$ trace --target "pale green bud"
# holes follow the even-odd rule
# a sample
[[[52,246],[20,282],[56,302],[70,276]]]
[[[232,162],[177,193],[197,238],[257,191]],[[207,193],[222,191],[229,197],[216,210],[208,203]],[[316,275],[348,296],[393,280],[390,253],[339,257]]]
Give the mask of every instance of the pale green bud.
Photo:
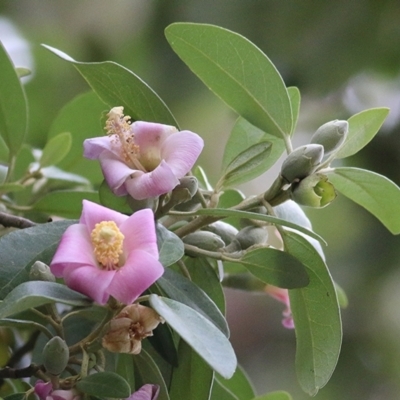
[[[186,176],[181,179],[179,184],[172,190],[168,203],[171,208],[182,203],[185,203],[191,200],[196,193],[198,188],[198,183],[197,179],[193,176]]]
[[[324,155],[324,149],[322,145],[318,144],[310,144],[308,145],[300,146],[289,154],[282,164],[281,172],[281,176],[289,183],[300,180],[311,174],[321,162]]]
[[[58,375],[62,373],[65,369],[68,363],[69,355],[69,349],[65,341],[59,337],[55,336],[47,342],[43,350],[43,364],[47,372],[53,375]]]
[[[198,181],[196,177],[192,176],[186,176],[182,178],[181,178],[179,183],[174,190],[177,189],[187,189],[189,193],[191,198],[195,195],[198,189]]]
[[[253,226],[247,226],[239,231],[235,239],[240,245],[241,249],[245,250],[254,245],[263,245],[267,242],[268,234],[267,230],[261,227]]]
[[[292,199],[298,204],[311,207],[324,207],[333,201],[336,197],[336,192],[334,186],[330,183],[325,175],[319,174],[314,174],[307,177],[292,187]]]
[[[182,239],[185,244],[192,245],[208,251],[216,251],[224,247],[225,247],[225,243],[221,238],[221,237],[214,233],[207,231],[197,231],[187,235]]]
[[[343,120],[334,120],[329,122],[328,122],[319,127],[312,137],[310,143],[315,144],[321,144],[324,148],[324,157],[338,150],[344,142],[346,138],[348,133],[349,125],[347,121]]]
[[[221,221],[217,221],[213,223],[203,229],[214,233],[220,237],[224,242],[227,245],[232,242],[235,238],[238,232],[236,228],[229,224],[225,222]]]
[[[55,282],[55,277],[51,272],[50,267],[44,263],[40,261],[36,261],[31,267],[29,274],[30,281],[31,280],[46,281],[51,282]]]

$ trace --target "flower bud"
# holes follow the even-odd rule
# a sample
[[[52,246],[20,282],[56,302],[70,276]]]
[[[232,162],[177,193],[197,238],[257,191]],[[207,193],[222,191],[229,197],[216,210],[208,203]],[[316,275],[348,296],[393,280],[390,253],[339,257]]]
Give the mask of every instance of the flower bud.
[[[154,211],[157,209],[158,205],[158,197],[154,198],[154,197],[147,198],[142,200],[137,200],[130,196],[127,196],[127,202],[133,213],[139,210],[146,209],[144,208],[149,208],[153,210]]]
[[[43,364],[47,372],[53,375],[58,375],[62,373],[66,367],[68,363],[69,355],[69,350],[66,342],[59,337],[55,336],[47,342],[43,350]]]
[[[176,205],[190,201],[196,193],[198,188],[198,183],[197,179],[193,176],[185,176],[184,178],[180,179],[180,183],[172,190],[168,204],[170,209],[171,208]]]
[[[30,281],[31,280],[46,281],[51,282],[55,282],[55,276],[51,273],[50,268],[49,266],[44,263],[40,261],[36,261],[31,267],[29,274]]]
[[[310,143],[315,144],[321,144],[324,148],[324,157],[338,150],[344,142],[347,136],[348,132],[349,125],[347,121],[343,120],[334,120],[329,122],[328,122],[319,127],[312,137]]]
[[[322,145],[318,144],[311,144],[299,147],[289,154],[282,164],[281,172],[281,176],[289,183],[302,179],[311,174],[320,163],[324,155],[324,149]]]
[[[225,242],[221,238],[221,237],[214,233],[206,231],[197,231],[187,235],[182,239],[185,244],[192,245],[204,250],[213,251],[219,250],[225,246]]]
[[[224,242],[227,245],[232,242],[235,238],[238,232],[236,228],[229,224],[225,222],[221,221],[217,221],[203,228],[207,231],[213,232],[214,233],[220,237]]]
[[[160,322],[162,323],[166,322],[153,309],[139,304],[133,304],[126,307],[114,318],[110,322],[108,331],[102,340],[102,346],[112,352],[120,353],[139,354],[141,350],[141,340],[149,336],[153,335],[153,330],[157,327]]]
[[[191,198],[195,195],[198,189],[198,181],[196,177],[192,176],[185,176],[179,180],[180,183],[176,186],[174,190],[177,189],[187,189],[189,193]]]
[[[298,204],[311,207],[324,207],[333,201],[336,196],[336,192],[334,186],[330,183],[325,175],[319,174],[314,174],[305,178],[292,188],[292,199]]]
[[[267,242],[268,234],[267,230],[261,227],[251,226],[247,226],[239,231],[235,239],[240,245],[241,249],[245,250],[254,245],[263,245]]]

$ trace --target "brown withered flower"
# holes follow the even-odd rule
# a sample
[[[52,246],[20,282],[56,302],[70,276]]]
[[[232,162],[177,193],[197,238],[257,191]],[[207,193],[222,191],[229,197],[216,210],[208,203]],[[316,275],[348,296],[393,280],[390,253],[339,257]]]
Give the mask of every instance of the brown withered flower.
[[[153,309],[139,304],[131,304],[133,305],[126,306],[117,316],[110,321],[108,331],[102,339],[102,346],[112,352],[118,353],[139,354],[141,350],[141,343],[142,339],[153,335],[153,330],[157,327],[160,322],[162,323],[166,322]]]

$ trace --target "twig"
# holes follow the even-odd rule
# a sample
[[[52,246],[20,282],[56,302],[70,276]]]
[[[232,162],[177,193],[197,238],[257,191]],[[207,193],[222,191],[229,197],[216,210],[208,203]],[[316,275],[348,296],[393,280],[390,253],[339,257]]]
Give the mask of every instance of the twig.
[[[36,225],[37,224],[28,219],[5,213],[6,212],[0,212],[0,225],[2,225],[5,227],[13,227],[21,229],[32,227]]]

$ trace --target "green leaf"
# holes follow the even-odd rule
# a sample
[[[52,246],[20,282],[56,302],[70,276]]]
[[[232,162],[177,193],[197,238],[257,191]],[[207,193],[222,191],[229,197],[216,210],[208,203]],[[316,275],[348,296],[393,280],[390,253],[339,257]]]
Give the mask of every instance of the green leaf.
[[[366,110],[354,115],[348,119],[349,127],[349,131],[345,142],[336,155],[336,158],[344,158],[352,155],[356,153],[369,143],[379,130],[386,118],[390,110],[387,108],[374,108]]]
[[[266,132],[282,138],[290,134],[292,126],[292,112],[287,90],[279,73],[275,67],[265,54],[251,42],[242,36],[226,29],[212,25],[188,23],[174,23],[166,28],[165,33],[167,39],[173,49],[195,74],[218,96],[240,115],[254,125]]]
[[[142,80],[132,72],[124,67],[114,62],[109,61],[92,63],[77,62],[61,51],[46,45],[43,46],[66,61],[71,62],[81,74],[103,102],[107,104],[110,108],[118,106],[123,106],[125,115],[131,116],[133,120],[141,120],[162,123],[178,127],[177,122],[168,108],[158,95]]]
[[[104,179],[99,188],[99,198],[100,202],[103,206],[107,207],[124,214],[132,214],[132,210],[128,203],[129,196],[116,196],[111,190]]]
[[[103,112],[107,111],[107,107],[92,90],[74,98],[62,108],[52,123],[48,136],[49,139],[55,137],[61,132],[70,132],[72,137],[71,150],[59,164],[60,168],[66,171],[82,175],[87,178],[94,184],[98,184],[104,179],[98,162],[84,158],[83,155],[83,143],[86,138],[100,136],[105,133],[100,121]]]
[[[250,400],[254,398],[255,394],[254,388],[249,380],[242,367],[239,365],[231,379],[227,380],[218,375],[214,378],[219,382],[219,384],[226,388],[232,393],[237,396],[238,400]],[[218,400],[217,398],[214,400]]]
[[[86,296],[70,289],[64,285],[52,282],[38,281],[28,281],[30,282],[25,282],[13,289],[4,299],[2,303],[0,303],[0,319],[19,313],[28,309],[51,303],[60,303],[75,306],[86,306],[92,303]]]
[[[56,215],[65,218],[78,218],[82,212],[82,201],[85,199],[99,204],[99,199],[98,192],[90,191],[84,191],[64,190],[62,191],[55,191],[48,193],[36,202],[33,206],[33,210],[45,213],[49,215]]]
[[[32,72],[29,68],[23,67],[16,67],[15,69],[18,76],[20,78],[28,76],[32,74]]]
[[[28,112],[24,90],[14,66],[1,42],[0,43],[0,134],[4,140],[12,155],[16,155],[23,144],[27,128],[27,124]]]
[[[228,380],[233,374],[237,366],[236,356],[230,343],[224,334],[211,322],[196,311],[189,307],[183,304],[170,299],[152,294],[150,297],[150,304],[166,321],[197,354],[212,368]]]
[[[225,315],[225,295],[220,281],[215,269],[211,264],[211,260],[203,257],[198,257],[194,258],[188,258],[185,263],[190,275],[192,282],[204,291],[213,301],[217,306],[223,315]]]
[[[265,165],[272,146],[270,142],[266,141],[262,141],[253,145],[242,152],[228,165],[225,172],[220,181],[225,188],[237,185],[248,181],[257,177],[266,171]]]
[[[243,193],[236,189],[228,189],[223,192],[219,198],[218,208],[225,209],[233,207],[237,205],[243,201],[245,197]],[[240,218],[231,217],[233,218],[228,218],[224,219],[224,222],[228,223],[236,228],[241,229]]]
[[[90,395],[97,396],[101,398],[107,397],[112,398],[126,398],[130,396],[130,387],[127,381],[117,374],[113,372],[99,372],[85,377],[79,381],[78,381],[76,386],[78,390]]]
[[[400,215],[400,188],[394,183],[386,177],[370,171],[356,168],[344,167],[339,167],[328,173],[329,179],[337,190],[344,195],[367,210],[380,220],[385,227],[393,234],[400,234],[400,219],[395,216]]]
[[[182,258],[184,254],[184,245],[181,239],[171,231],[167,229],[162,225],[158,223],[156,226],[157,241],[159,252],[159,260],[164,267],[166,267],[173,264]]]
[[[35,261],[39,260],[49,265],[50,263],[61,237],[67,227],[77,221],[56,221],[21,230],[14,231],[0,238],[0,299],[2,299],[14,288],[23,282],[29,280],[29,270],[31,266]]]
[[[298,259],[306,266],[310,281],[309,285],[305,288],[289,290],[290,302],[295,326],[297,347],[295,364],[298,379],[301,386],[306,393],[313,396],[328,382],[336,366],[340,351],[342,338],[342,331],[340,313],[335,287],[327,267],[318,253],[308,241],[298,234],[291,232],[286,232],[283,238],[286,251]]]
[[[16,319],[2,318],[4,319],[0,319],[0,326],[10,327],[14,327],[19,329],[23,329],[25,328],[39,330],[46,335],[48,339],[52,339],[53,335],[46,327],[34,321],[24,320],[20,319]]]
[[[117,356],[117,363],[115,372],[120,376],[127,381],[130,387],[132,393],[135,389],[135,385],[134,366],[133,356],[131,354],[119,353]]]
[[[174,368],[172,378],[170,390],[170,396],[171,400],[181,400],[185,399],[196,400],[208,400],[209,398],[213,381],[213,370],[204,362],[202,358],[193,351],[191,347],[182,340],[181,340],[178,347],[179,366],[178,368]]]
[[[217,379],[214,379],[214,381],[210,398],[210,400],[241,400]]]
[[[292,396],[288,393],[283,391],[275,391],[264,395],[258,396],[251,400],[292,400]]]
[[[160,393],[157,400],[170,400],[167,387],[163,377],[157,365],[149,354],[143,349],[140,353],[134,356],[133,359],[135,367],[135,371],[137,379],[136,386],[136,390],[145,384],[156,384],[160,386]]]
[[[57,164],[67,155],[71,147],[72,139],[70,132],[63,132],[54,137],[47,142],[45,146],[40,160],[40,164],[41,168]]]
[[[170,269],[166,269],[162,277],[157,280],[157,284],[165,293],[168,297],[192,308],[198,312],[214,324],[219,329],[223,332],[225,336],[229,337],[229,329],[226,321],[222,313],[216,305],[203,290],[186,278]]]
[[[298,288],[306,286],[309,282],[309,279],[304,265],[295,257],[283,251],[272,248],[260,248],[246,252],[244,256],[240,259],[240,263],[245,266],[248,271],[266,284],[271,284],[283,288]]]
[[[193,213],[195,215],[205,215],[227,217],[234,217],[248,219],[253,219],[268,222],[275,225],[279,225],[291,228],[303,233],[321,242],[322,243],[326,244],[325,240],[320,236],[314,232],[308,229],[301,226],[285,220],[268,215],[265,215],[257,213],[237,210],[232,210],[217,208],[212,209],[209,208],[205,209],[200,209]],[[191,213],[187,213],[187,215],[191,215]]]
[[[292,113],[292,117],[293,123],[291,131],[291,135],[293,135],[297,125],[300,109],[301,99],[301,95],[299,89],[296,87],[288,87],[287,89],[291,105]]]

